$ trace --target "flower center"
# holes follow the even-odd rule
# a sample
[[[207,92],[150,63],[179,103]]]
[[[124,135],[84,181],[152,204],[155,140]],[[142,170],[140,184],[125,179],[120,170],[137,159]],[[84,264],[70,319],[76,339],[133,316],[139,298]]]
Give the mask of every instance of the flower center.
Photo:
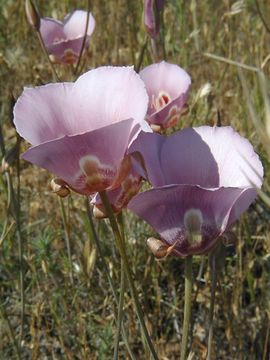
[[[190,244],[199,242],[202,240],[201,231],[202,226],[203,222],[202,212],[198,209],[190,209],[185,212],[184,217],[184,223],[187,234],[187,238]]]
[[[170,95],[164,92],[160,92],[158,96],[156,98],[153,94],[152,96],[151,107],[156,111],[163,109],[171,100]]]
[[[89,192],[88,193],[101,191],[109,187],[112,183],[116,174],[116,172],[114,168],[108,165],[101,162],[97,156],[88,155],[81,158],[79,162],[79,165],[81,169],[81,172],[77,181],[78,185],[82,183],[82,185],[86,186]]]

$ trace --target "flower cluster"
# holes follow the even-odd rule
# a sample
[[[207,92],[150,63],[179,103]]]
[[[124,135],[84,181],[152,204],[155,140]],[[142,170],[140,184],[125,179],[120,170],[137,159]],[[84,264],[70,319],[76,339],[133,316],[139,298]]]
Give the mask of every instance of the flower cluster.
[[[23,154],[23,158],[56,174],[61,180],[61,186],[66,186],[81,194],[91,196],[97,217],[107,216],[97,193],[107,190],[114,211],[119,212],[125,206],[149,223],[159,234],[162,248],[176,255],[184,257],[193,254],[202,254],[211,250],[219,239],[249,206],[256,196],[256,187],[261,188],[263,173],[262,165],[248,140],[243,138],[230,127],[212,127],[206,126],[185,129],[168,137],[153,133],[151,127],[156,126],[163,130],[176,124],[186,106],[188,93],[191,82],[189,75],[180,67],[164,62],[150,65],[137,74],[132,67],[102,67],[89,71],[80,77],[73,83],[56,83],[25,90],[17,101],[14,111],[14,122],[19,134],[34,146]],[[149,182],[153,188],[137,195],[143,178]],[[69,24],[70,16],[64,26]]]

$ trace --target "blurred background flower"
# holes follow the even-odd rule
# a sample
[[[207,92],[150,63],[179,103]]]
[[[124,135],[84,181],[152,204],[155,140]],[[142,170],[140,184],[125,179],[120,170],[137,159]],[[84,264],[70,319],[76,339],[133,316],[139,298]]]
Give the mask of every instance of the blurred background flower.
[[[93,33],[95,26],[95,20],[90,12],[87,30],[86,29],[87,19],[87,12],[82,10],[75,10],[64,18],[63,22],[50,18],[45,17],[40,19],[40,32],[47,50],[51,56],[51,59],[55,62],[70,64],[76,63],[80,55],[81,48],[83,44],[85,32],[86,30],[86,40],[85,39],[84,50],[88,47],[91,34]]]
[[[140,76],[145,84],[149,98],[149,102],[147,114],[147,120],[153,129],[154,130],[162,130],[174,126],[176,124],[185,108],[191,83],[191,79],[187,72],[177,65],[168,63],[164,61],[150,65],[140,71]]]

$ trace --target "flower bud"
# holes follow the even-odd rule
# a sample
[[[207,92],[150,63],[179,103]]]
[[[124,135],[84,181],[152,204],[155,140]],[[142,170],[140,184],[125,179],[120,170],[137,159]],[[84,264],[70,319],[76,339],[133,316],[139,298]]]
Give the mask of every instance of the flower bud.
[[[148,239],[147,240],[147,245],[157,259],[160,259],[166,256],[168,251],[169,246],[163,243],[161,240],[152,237]]]
[[[26,15],[29,25],[38,31],[40,27],[40,17],[36,8],[32,1],[33,0],[26,0],[25,3],[25,9]]]
[[[159,24],[158,13],[155,0],[144,0],[144,22],[145,28],[147,32],[151,38],[155,38],[158,35],[159,31]]]
[[[153,131],[153,132],[157,133],[161,133],[162,131],[162,127],[160,125],[154,124],[150,124],[150,126]]]
[[[96,204],[93,208],[93,215],[96,219],[100,220],[108,217],[107,216],[107,215],[103,205],[101,204],[100,203],[97,207]]]
[[[69,195],[70,193],[70,191],[67,185],[62,179],[58,178],[55,178],[51,180],[51,185],[50,183],[53,192],[57,194],[59,196],[63,198]]]

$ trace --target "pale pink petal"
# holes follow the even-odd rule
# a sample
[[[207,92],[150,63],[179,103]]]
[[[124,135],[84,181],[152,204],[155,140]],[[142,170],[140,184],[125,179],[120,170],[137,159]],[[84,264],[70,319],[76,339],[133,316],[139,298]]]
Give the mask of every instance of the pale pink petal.
[[[140,152],[144,159],[149,181],[153,186],[157,186],[173,184],[188,184],[199,185],[203,187],[240,187],[244,188],[254,186],[261,187],[263,175],[263,168],[258,156],[254,151],[252,145],[245,139],[238,134],[230,127],[213,127],[204,126],[196,128],[189,128],[175,133],[168,138],[164,137],[162,141],[160,135],[142,135],[134,144],[130,149]]]
[[[208,146],[200,137],[194,129],[189,128],[175,133],[168,137],[163,136],[156,134],[147,134],[141,133],[131,147],[128,153],[136,152],[140,153],[144,160],[148,180],[154,187],[172,184],[188,184],[199,185],[205,187],[219,187],[219,181],[218,166]],[[142,172],[142,176],[146,177]]]
[[[79,78],[76,83],[51,84],[30,89],[25,89],[23,93],[18,100],[14,109],[14,122],[19,134],[33,145],[61,137],[65,135],[74,135],[79,134],[100,128],[124,120],[134,118],[134,124],[128,138],[134,137],[141,129],[141,125],[145,124],[144,117],[147,106],[147,102],[148,98],[142,81],[131,67],[104,67],[89,71]]]
[[[66,36],[66,39],[70,39],[69,40],[84,36],[87,18],[87,11],[79,10],[77,10],[67,15],[64,20],[64,25],[63,30]],[[89,36],[93,33],[95,26],[95,22],[94,18],[90,12],[87,31],[87,35]]]
[[[231,210],[233,206],[245,190],[236,188],[203,189],[197,186],[187,185],[172,185],[153,189],[135,196],[129,203],[128,208],[133,212],[148,222],[157,232],[163,241],[170,245],[175,245],[174,250],[174,254],[182,256],[186,256],[194,254],[202,254],[210,250],[215,244],[219,236],[226,230]],[[187,231],[185,223],[185,215],[190,211],[200,212],[202,220],[201,233],[202,236],[201,241],[190,243],[187,237]]]
[[[46,47],[48,47],[55,42],[58,42],[66,39],[66,37],[63,31],[63,24],[59,21],[49,18],[41,18],[40,21],[40,32]]]
[[[164,185],[171,184],[186,184],[199,185],[203,187],[219,187],[219,179],[218,164],[207,143],[203,141],[199,134],[196,132],[196,128],[188,128],[173,134],[167,138],[161,150],[161,167],[163,171],[165,180]]]
[[[65,135],[70,135],[74,134],[73,129],[74,116],[71,105],[70,91],[73,85],[72,83],[61,83],[57,84],[50,84],[34,88],[25,88],[22,94],[17,101],[14,110],[14,123],[19,134],[25,139],[33,145],[35,145],[61,137]]]
[[[101,67],[86,73],[79,78],[74,85],[72,96],[75,107],[80,115],[79,122],[85,124],[86,129],[89,121],[94,128],[99,128],[126,119],[133,118],[135,123],[145,123],[144,118],[146,112],[148,101],[148,97],[143,83],[132,67],[109,67]]]
[[[219,127],[214,127],[202,126],[194,129],[196,132],[207,145],[216,161],[218,167],[219,177],[219,186],[230,187],[230,186],[237,187],[248,187],[254,185],[260,188],[262,184],[263,172],[263,168],[260,160],[249,141],[242,137],[229,126]]]
[[[239,219],[242,214],[248,209],[251,204],[255,199],[257,195],[257,193],[255,189],[251,188],[246,188],[237,199],[234,204],[230,212],[230,215],[228,221],[227,227],[230,227],[235,221]]]
[[[128,143],[128,138],[133,122],[132,118],[103,128],[80,135],[72,136],[66,136],[31,148],[22,155],[24,159],[48,170],[64,180],[71,188],[80,193],[88,195],[98,191],[108,189],[113,185],[126,151]]]

